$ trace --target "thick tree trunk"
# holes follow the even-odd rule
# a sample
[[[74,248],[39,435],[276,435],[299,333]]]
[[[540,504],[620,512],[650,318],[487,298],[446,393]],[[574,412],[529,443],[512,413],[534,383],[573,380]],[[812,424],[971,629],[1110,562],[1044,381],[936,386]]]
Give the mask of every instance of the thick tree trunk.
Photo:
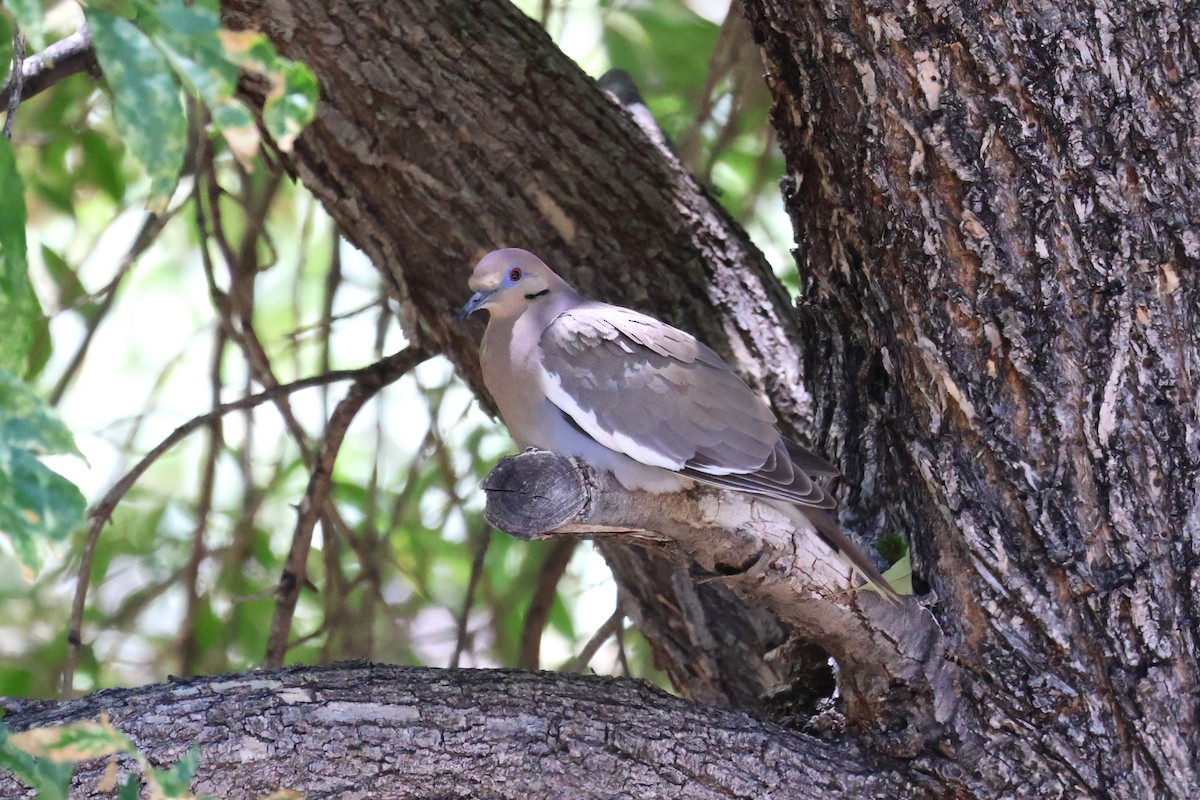
[[[763,2],[746,3],[776,101],[773,116],[789,165],[784,188],[809,286],[802,308],[809,379],[853,490],[848,505],[865,524],[909,533],[919,573],[939,600],[933,611],[963,672],[964,714],[977,725],[974,791],[994,796],[1195,797],[1200,778],[1197,634],[1200,623],[1200,440],[1195,389],[1200,378],[1197,196],[1200,191],[1200,64],[1197,60],[1197,10],[1150,2],[1014,2],[992,7],[955,3]]]
[[[908,781],[883,760],[868,763],[846,748],[751,719],[745,715],[681,701],[641,682],[546,673],[433,669],[348,664],[321,668],[304,667],[109,691],[62,703],[1,701],[9,728],[21,730],[98,717],[104,711],[157,767],[170,766],[197,744],[202,756],[191,788],[196,794],[236,800],[261,797],[289,788],[308,798],[370,797],[379,800],[551,800],[643,800],[749,798],[760,800],[826,796],[830,787],[844,788],[860,798],[932,797],[928,792],[909,794]],[[97,788],[106,760],[84,765],[76,775],[72,798],[107,798],[113,795]],[[0,772],[0,798],[34,797],[10,776]],[[127,759],[121,772],[133,770]]]

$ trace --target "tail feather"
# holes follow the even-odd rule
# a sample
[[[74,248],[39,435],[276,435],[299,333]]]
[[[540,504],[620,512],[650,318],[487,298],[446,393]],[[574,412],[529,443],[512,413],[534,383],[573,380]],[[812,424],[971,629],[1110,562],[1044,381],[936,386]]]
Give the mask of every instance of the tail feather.
[[[880,595],[895,605],[903,604],[904,599],[884,577],[867,554],[841,530],[833,516],[825,511],[776,501],[768,501],[774,507],[794,519],[798,514],[811,525],[824,542],[828,545],[864,578],[877,589]]]

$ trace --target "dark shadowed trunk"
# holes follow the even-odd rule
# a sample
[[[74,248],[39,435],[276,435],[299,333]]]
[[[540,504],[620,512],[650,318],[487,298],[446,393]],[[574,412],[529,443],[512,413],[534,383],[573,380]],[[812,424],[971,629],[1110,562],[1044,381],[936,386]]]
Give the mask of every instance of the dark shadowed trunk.
[[[933,611],[963,672],[964,711],[978,726],[978,768],[992,796],[1063,792],[1128,798],[1195,796],[1200,743],[1197,726],[1200,512],[1197,479],[1200,450],[1196,390],[1200,375],[1197,197],[1200,186],[1198,11],[1154,3],[751,3],[746,6],[765,61],[789,172],[784,189],[808,286],[801,312],[809,385],[852,490],[846,506],[863,527],[909,534],[918,573],[938,599]]]

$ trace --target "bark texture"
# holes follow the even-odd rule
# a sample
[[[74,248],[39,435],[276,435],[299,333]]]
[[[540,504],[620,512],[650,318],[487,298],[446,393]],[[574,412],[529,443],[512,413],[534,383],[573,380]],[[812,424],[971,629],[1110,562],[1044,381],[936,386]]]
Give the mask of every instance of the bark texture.
[[[790,426],[807,420],[807,398],[800,380],[796,325],[784,291],[744,234],[683,170],[673,155],[657,146],[551,42],[539,25],[502,0],[446,0],[388,3],[312,0],[225,0],[227,23],[266,31],[283,55],[305,61],[319,77],[322,97],[314,124],[297,140],[291,163],[300,179],[321,199],[343,233],[372,259],[399,298],[406,330],[445,352],[484,400],[476,350],[483,323],[456,324],[453,314],[467,298],[466,279],[477,258],[498,246],[521,246],[535,251],[584,293],[653,313],[695,333],[737,363],[751,383],[765,392]],[[787,640],[788,630],[770,614],[743,604],[724,586],[697,586],[668,560],[613,544],[603,549],[661,663],[683,693],[705,702],[752,709],[782,675],[763,656]]]
[[[959,755],[969,746],[977,773],[969,783],[979,796],[1193,797],[1200,782],[1197,633],[1200,625],[1200,427],[1197,422],[1200,225],[1194,199],[1200,191],[1198,12],[1196,6],[1142,2],[762,2],[746,3],[775,99],[773,116],[789,164],[784,189],[809,287],[801,310],[809,380],[853,491],[848,503],[864,524],[908,532],[920,573],[939,600],[933,611],[965,676]]]
[[[296,668],[109,691],[62,703],[3,702],[8,727],[19,730],[97,717],[103,710],[159,768],[174,764],[196,743],[202,752],[192,791],[222,798],[258,798],[287,787],[309,798],[375,798],[379,800],[566,800],[718,800],[722,798],[788,799],[849,789],[859,798],[932,797],[930,793],[906,794],[908,782],[880,759],[865,765],[860,753],[730,712],[682,701],[640,682],[545,673],[433,669],[348,664],[321,668]],[[76,776],[73,799],[112,797],[96,788],[106,764],[103,759],[83,765]],[[10,775],[0,773],[0,797],[33,798]]]

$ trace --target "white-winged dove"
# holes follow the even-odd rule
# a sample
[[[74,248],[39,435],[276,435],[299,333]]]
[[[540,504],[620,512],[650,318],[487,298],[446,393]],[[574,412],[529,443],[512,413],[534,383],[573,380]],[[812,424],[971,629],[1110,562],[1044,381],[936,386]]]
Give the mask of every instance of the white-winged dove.
[[[460,312],[461,319],[483,308],[491,315],[479,350],[483,379],[517,445],[583,458],[595,468],[611,472],[625,488],[659,493],[681,491],[698,482],[765,498],[802,528],[820,536],[890,600],[901,600],[867,555],[842,533],[830,511],[836,503],[812,478],[839,474],[831,464],[781,435],[771,410],[714,351],[684,332],[642,313],[584,298],[533,254],[521,249],[500,249],[485,256],[476,266],[468,283],[474,294]]]

